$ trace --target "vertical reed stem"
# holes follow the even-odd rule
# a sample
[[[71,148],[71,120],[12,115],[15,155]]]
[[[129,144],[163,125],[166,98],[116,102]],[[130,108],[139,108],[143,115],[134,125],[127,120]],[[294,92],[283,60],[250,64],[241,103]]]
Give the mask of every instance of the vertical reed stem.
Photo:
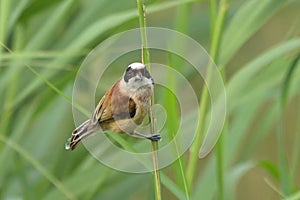
[[[150,64],[150,55],[147,47],[147,43],[146,22],[146,14],[145,7],[141,0],[137,0],[137,4],[139,17],[139,21],[141,33],[142,47],[142,62],[148,66],[149,71],[151,71]],[[156,141],[152,141],[153,162],[154,170],[154,180],[155,194],[156,200],[161,200],[161,192],[160,179],[158,166],[157,153],[157,143]],[[153,115],[152,108],[149,112],[151,124],[151,134],[154,134],[155,132],[154,116]],[[152,95],[151,99],[151,109],[152,107],[154,103],[154,95]]]

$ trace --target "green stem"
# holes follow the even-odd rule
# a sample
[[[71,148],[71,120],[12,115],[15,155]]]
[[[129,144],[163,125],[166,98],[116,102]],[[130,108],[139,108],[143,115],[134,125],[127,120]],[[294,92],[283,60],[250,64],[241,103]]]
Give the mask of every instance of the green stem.
[[[210,0],[210,33],[214,33],[215,24],[217,15],[216,12],[217,8],[216,10],[216,0]]]
[[[225,199],[224,192],[224,165],[223,154],[224,146],[223,148],[224,140],[224,131],[222,131],[222,132],[219,139],[218,143],[216,145],[216,150],[217,174],[218,192],[218,198],[219,200],[223,200]],[[227,129],[226,128],[227,123],[225,122],[226,123],[224,128],[223,130]]]
[[[215,26],[213,29],[211,44],[211,48],[210,53],[211,58],[217,63],[218,57],[219,47],[220,45],[221,35],[227,12],[229,3],[229,0],[221,0],[219,12],[217,17],[216,22],[211,22],[216,25]]]
[[[173,140],[175,147],[172,152],[178,158],[173,164],[173,169],[175,173],[176,184],[177,184],[179,188],[183,190],[185,195],[184,199],[189,200],[190,198],[189,188],[188,186],[186,174],[185,158],[184,156],[180,156],[178,147],[181,141],[180,140],[178,145],[177,140]],[[168,114],[168,119],[166,125],[170,138],[175,138],[176,130],[179,126],[178,118],[179,114],[177,108],[176,98],[170,93],[166,92],[164,99],[164,104]],[[189,14],[190,6],[189,4],[184,4],[178,8],[177,14],[174,21],[175,21],[174,26],[174,30],[184,33],[188,31],[188,25],[187,23]],[[183,69],[183,61],[169,52],[168,57],[169,62],[168,65],[173,67],[175,70],[182,71]],[[168,88],[172,91],[176,91],[176,88],[178,88],[178,84],[175,77],[169,72],[167,78]],[[185,48],[185,43],[179,42],[174,37],[168,45],[172,49],[175,43],[178,48]]]
[[[190,199],[190,196],[185,172],[184,157],[180,155],[178,147],[179,146],[176,140],[177,139],[174,139],[174,143],[175,149],[173,149],[172,154],[173,152],[177,158],[178,156],[178,158],[173,164],[175,175],[177,185],[184,190],[185,194],[185,199],[188,200]],[[165,95],[164,99],[165,107],[168,113],[168,119],[166,123],[166,126],[168,130],[169,137],[173,139],[176,136],[175,134],[174,127],[178,127],[179,126],[177,118],[178,114],[177,109],[176,99],[169,93],[167,92]],[[171,91],[175,91],[177,87],[175,77],[171,75],[173,73],[169,73],[167,77],[168,87]],[[170,54],[169,59],[169,66],[176,66],[175,64],[176,62],[179,67],[180,65],[180,61],[178,60]],[[179,171],[180,173],[177,172]]]
[[[145,28],[146,30],[146,24],[145,7],[141,0],[137,0],[138,8],[139,18],[140,30],[141,34],[142,50],[142,62],[145,64],[149,64],[150,62],[150,55],[147,46],[148,42],[147,41],[147,34]],[[149,68],[148,66],[149,70],[150,70],[150,65]]]
[[[195,138],[194,142],[191,147],[190,155],[190,159],[188,165],[187,177],[188,179],[188,184],[191,189],[191,186],[196,175],[195,174],[198,158],[198,151],[200,148],[202,140],[204,133],[205,122],[207,109],[208,109],[209,94],[207,87],[204,86],[202,91],[200,105],[200,110],[199,117],[197,134]],[[220,7],[216,21],[217,22],[210,22],[216,26],[212,28],[213,32],[211,38],[211,48],[210,53],[211,59],[215,61],[216,62],[218,58],[218,54],[220,43],[222,30],[226,15],[228,8],[228,0],[222,0],[220,3]],[[212,63],[210,63],[208,67],[207,78],[208,83],[211,79],[211,72],[210,68]],[[215,6],[213,0],[212,6],[216,7]]]
[[[147,46],[146,22],[146,14],[145,7],[142,1],[143,0],[137,0],[137,4],[139,17],[139,21],[141,33],[142,47],[142,59],[143,63],[147,65],[148,64],[149,71],[151,71],[150,68],[150,55]],[[159,173],[157,155],[157,151],[158,147],[157,142],[153,141],[152,142],[152,155],[154,171],[154,180],[155,194],[156,200],[161,200],[161,194],[160,177]],[[155,132],[154,116],[153,115],[152,109],[151,108],[149,112],[151,125],[151,134],[154,134]],[[151,104],[150,106],[152,107],[154,103],[154,95],[152,95],[151,100]]]
[[[7,24],[9,16],[10,5],[11,1],[9,0],[1,0],[0,3],[0,41],[1,43],[5,43],[6,37],[8,33],[7,34],[7,29],[8,25]],[[0,57],[1,55],[2,49],[0,49]]]
[[[219,200],[223,200],[225,199],[224,188],[224,153],[223,155],[224,147],[224,140],[225,136],[224,133],[226,133],[228,125],[228,123],[227,119],[225,119],[224,126],[218,142],[216,146],[217,167],[217,171],[218,193],[218,198]],[[225,67],[219,66],[220,71],[224,81],[226,80],[224,68]]]
[[[206,87],[203,87],[202,93],[201,95],[200,110],[199,117],[197,134],[193,143],[190,149],[190,158],[188,162],[187,173],[187,177],[188,185],[190,188],[191,190],[193,181],[194,178],[197,165],[198,157],[198,150],[200,149],[204,127],[205,114],[207,110],[208,99],[209,95],[208,90]]]

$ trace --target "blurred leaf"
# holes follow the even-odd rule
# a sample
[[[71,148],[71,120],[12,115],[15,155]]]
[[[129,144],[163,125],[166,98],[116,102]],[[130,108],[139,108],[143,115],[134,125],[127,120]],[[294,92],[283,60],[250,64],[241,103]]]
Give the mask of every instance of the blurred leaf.
[[[288,98],[288,92],[293,73],[295,70],[297,66],[297,64],[300,59],[300,53],[294,60],[289,67],[285,76],[282,87],[281,102],[281,109],[284,109],[285,106]]]
[[[241,93],[243,94],[244,92],[243,88],[244,88],[246,84],[248,84],[255,75],[268,64],[275,59],[288,53],[292,51],[300,48],[300,40],[298,37],[297,39],[293,39],[283,42],[275,47],[264,53],[246,65],[233,76],[230,80],[227,86],[227,92],[228,98],[234,100],[238,100]],[[229,106],[229,110],[233,109],[236,104],[230,104]]]
[[[253,162],[249,161],[248,162],[242,163],[240,163],[228,171],[230,172],[226,174],[225,181],[225,199],[235,199],[235,190],[238,185],[239,182],[238,182],[241,177],[245,175],[248,171],[255,167],[255,165]]]
[[[231,113],[233,119],[230,123],[229,132],[226,138],[225,143],[225,148],[224,158],[225,166],[229,166],[233,163],[237,162],[239,159],[240,154],[244,152],[240,150],[244,148],[244,140],[246,139],[247,133],[249,129],[253,132],[252,126],[253,120],[257,119],[256,118],[256,115],[259,109],[262,102],[257,99],[256,99],[250,103],[252,104],[237,107],[237,110],[233,113]],[[250,143],[251,141],[246,140]],[[252,99],[248,100],[251,101]]]
[[[298,193],[293,194],[288,197],[287,197],[282,200],[299,200],[300,198],[300,191],[296,192]]]
[[[253,0],[249,1],[246,1],[238,11],[234,15],[224,33],[221,44],[220,49],[219,60],[222,65],[226,65],[231,58],[248,39],[260,28],[279,7],[286,1],[283,0]]]
[[[40,14],[38,13],[50,8],[55,5],[64,1],[65,0],[31,0],[29,4],[27,5],[26,10],[25,8],[23,12],[19,17],[19,18],[21,21],[25,21],[27,20],[34,15]]]
[[[256,74],[265,66],[269,67],[269,63],[274,60],[294,50],[299,49],[299,39],[293,39],[275,47],[270,50],[249,63],[233,76],[228,85],[227,89],[228,98],[233,100],[228,102],[234,102],[234,104],[229,104],[229,109],[232,113],[234,107],[241,109],[240,107],[246,107],[250,108],[255,104],[259,107],[268,97],[265,86],[269,87],[266,81],[262,83],[253,80]],[[240,123],[236,123],[236,126],[245,127],[251,127],[251,119],[245,120],[245,115],[237,115],[237,119],[242,119]],[[234,139],[230,139],[231,146],[232,150],[231,153],[238,152],[236,148],[237,146],[233,144],[233,141],[238,144],[241,139],[237,139],[237,134]],[[278,76],[271,76],[270,81],[273,85],[274,88],[279,82]],[[247,85],[251,84],[253,89],[249,94],[244,92],[248,90]],[[276,92],[272,91],[273,99],[276,99]],[[238,128],[238,132],[241,133],[240,136],[245,132]],[[278,112],[271,112],[273,116],[277,116]],[[277,87],[277,95],[280,91]],[[272,117],[274,121],[278,118]],[[245,103],[245,99],[249,99],[246,101],[249,103]],[[265,126],[265,131],[269,130]],[[260,132],[260,137],[264,135]],[[273,123],[269,123],[269,128],[271,124]],[[252,111],[254,111],[253,107],[252,107]],[[232,155],[230,153],[226,155]],[[275,80],[276,77],[277,83]],[[257,98],[254,97],[259,97],[259,99]],[[240,98],[244,96],[244,98]]]
[[[68,190],[57,178],[52,175],[50,171],[49,171],[39,162],[33,157],[24,149],[16,143],[13,141],[1,135],[0,136],[0,141],[4,143],[14,150],[19,154],[20,154],[22,158],[29,162],[34,168],[42,174],[54,185],[55,185],[58,190],[63,194],[70,199],[75,199],[73,193]]]
[[[278,168],[278,166],[277,166],[273,163],[272,162],[267,160],[262,160],[264,161],[258,161],[258,166],[259,166],[266,170],[275,180],[279,180],[280,176],[280,172]]]
[[[11,29],[12,31],[15,25],[16,27],[16,23],[22,13],[26,8],[28,4],[28,1],[19,1],[18,4],[11,12],[10,19],[9,17],[8,24],[9,28],[8,29],[10,33]]]
[[[151,174],[144,174],[140,175],[128,174],[125,175],[120,172],[116,174],[117,176],[113,183],[110,187],[103,187],[103,189],[101,193],[99,193],[95,199],[116,199],[116,200],[120,199],[124,200],[139,199],[154,199],[154,191],[152,187],[152,178]],[[138,187],[142,191],[137,191]]]
[[[204,169],[201,170],[201,172],[199,171],[197,180],[196,178],[196,183],[191,186],[192,190],[191,199],[194,200],[198,200],[201,196],[201,199],[209,200],[214,198],[215,197],[217,190],[217,184],[216,180],[217,180],[215,169],[216,171],[216,159],[214,155],[204,158],[207,159],[207,164],[206,164]]]
[[[12,131],[9,136],[11,140],[12,140],[17,143],[20,141],[21,137],[25,134],[27,126],[28,126],[30,118],[31,118],[33,113],[31,112],[27,112],[28,107],[29,108],[31,109],[35,108],[31,105],[25,108],[23,108],[20,112],[20,114],[16,120],[17,121],[19,121],[19,123],[15,124]],[[1,148],[0,160],[0,164],[1,168],[0,173],[0,189],[7,180],[5,179],[7,178],[5,174],[9,175],[9,170],[11,170],[11,166],[12,162],[15,158],[14,154],[16,153],[7,145],[6,144],[2,150]]]
[[[280,178],[281,187],[284,194],[284,195],[288,195],[292,192],[291,183],[292,181],[289,172],[288,162],[286,156],[286,152],[285,154],[286,148],[285,143],[286,139],[284,129],[283,127],[284,125],[283,117],[286,104],[288,96],[288,92],[292,76],[295,71],[298,62],[300,58],[300,53],[293,61],[289,67],[283,81],[281,94],[279,98],[280,98],[280,114],[277,132],[278,153],[279,159],[278,157],[279,162]]]
[[[166,188],[168,188],[172,193],[174,195],[179,199],[181,200],[185,200],[187,199],[185,194],[182,191],[182,189],[178,188],[178,186],[174,183],[173,182],[170,178],[165,175],[166,174],[161,173],[160,176],[161,174],[161,180],[162,184],[164,184]]]
[[[17,60],[23,61],[26,59],[52,59],[62,57],[68,57],[75,58],[77,57],[86,55],[88,52],[79,52],[73,51],[69,52],[63,51],[35,51],[25,52],[21,51],[23,52],[5,53],[0,57],[0,60],[1,62],[6,61],[19,61]],[[48,67],[46,66],[39,66],[42,67]]]
[[[25,48],[27,51],[31,51],[35,50],[40,49],[47,45],[51,45],[54,41],[55,37],[53,37],[57,32],[59,29],[59,27],[65,26],[66,20],[66,16],[70,15],[70,11],[72,7],[76,1],[72,0],[55,0],[58,2],[63,2],[57,6],[52,12],[56,14],[55,15],[51,14],[50,16],[45,16],[49,18],[46,21],[42,20],[43,26],[39,27],[37,31],[34,31],[33,35],[30,38]],[[43,2],[44,4],[44,1],[40,1],[38,2]]]
[[[92,168],[90,168],[84,171],[81,171],[81,174],[75,174],[72,176],[64,180],[62,184],[71,189],[71,190],[77,198],[78,197],[83,195],[92,188],[95,184],[99,184],[99,181],[103,183],[108,175],[110,175],[108,168],[101,165],[97,165]],[[61,193],[57,190],[56,189],[52,189],[48,194],[43,197],[43,199],[48,200],[58,199],[62,199]]]
[[[106,17],[98,20],[85,29],[71,44],[71,45],[67,48],[71,50],[74,49],[82,48],[87,45],[93,40],[97,37],[102,34],[106,31],[111,29],[112,28],[120,25],[131,19],[136,18],[138,17],[138,13],[135,9],[133,10],[124,11],[122,12],[113,14]],[[193,1],[195,0],[177,0],[175,1],[170,1],[161,3],[154,5],[149,5],[147,8],[147,14],[149,14],[170,8],[181,4],[188,3]]]

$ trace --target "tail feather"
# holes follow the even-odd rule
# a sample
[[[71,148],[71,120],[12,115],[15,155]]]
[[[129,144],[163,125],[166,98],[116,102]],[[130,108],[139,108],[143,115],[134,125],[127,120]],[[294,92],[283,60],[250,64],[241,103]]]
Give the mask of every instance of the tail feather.
[[[91,120],[89,119],[83,123],[72,132],[72,136],[68,140],[65,148],[68,150],[69,149],[73,150],[76,148],[77,144],[81,142],[81,140],[90,135],[96,131],[98,127],[98,123],[91,123]]]

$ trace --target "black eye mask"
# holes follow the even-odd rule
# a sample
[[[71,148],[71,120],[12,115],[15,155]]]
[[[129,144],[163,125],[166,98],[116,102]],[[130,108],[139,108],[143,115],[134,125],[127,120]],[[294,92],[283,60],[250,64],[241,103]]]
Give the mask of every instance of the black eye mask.
[[[147,69],[145,68],[143,69],[137,70],[141,72],[143,76],[149,79],[151,78],[151,76]]]
[[[126,70],[124,77],[124,81],[127,82],[128,82],[129,79],[135,76],[135,74],[132,68],[130,67],[129,66]]]
[[[136,70],[138,69],[133,69],[130,67],[129,66],[126,70],[124,77],[124,81],[127,82],[128,82],[130,78],[134,77],[139,72],[145,77],[149,79],[151,78],[151,76],[147,69],[146,68],[140,69]]]

